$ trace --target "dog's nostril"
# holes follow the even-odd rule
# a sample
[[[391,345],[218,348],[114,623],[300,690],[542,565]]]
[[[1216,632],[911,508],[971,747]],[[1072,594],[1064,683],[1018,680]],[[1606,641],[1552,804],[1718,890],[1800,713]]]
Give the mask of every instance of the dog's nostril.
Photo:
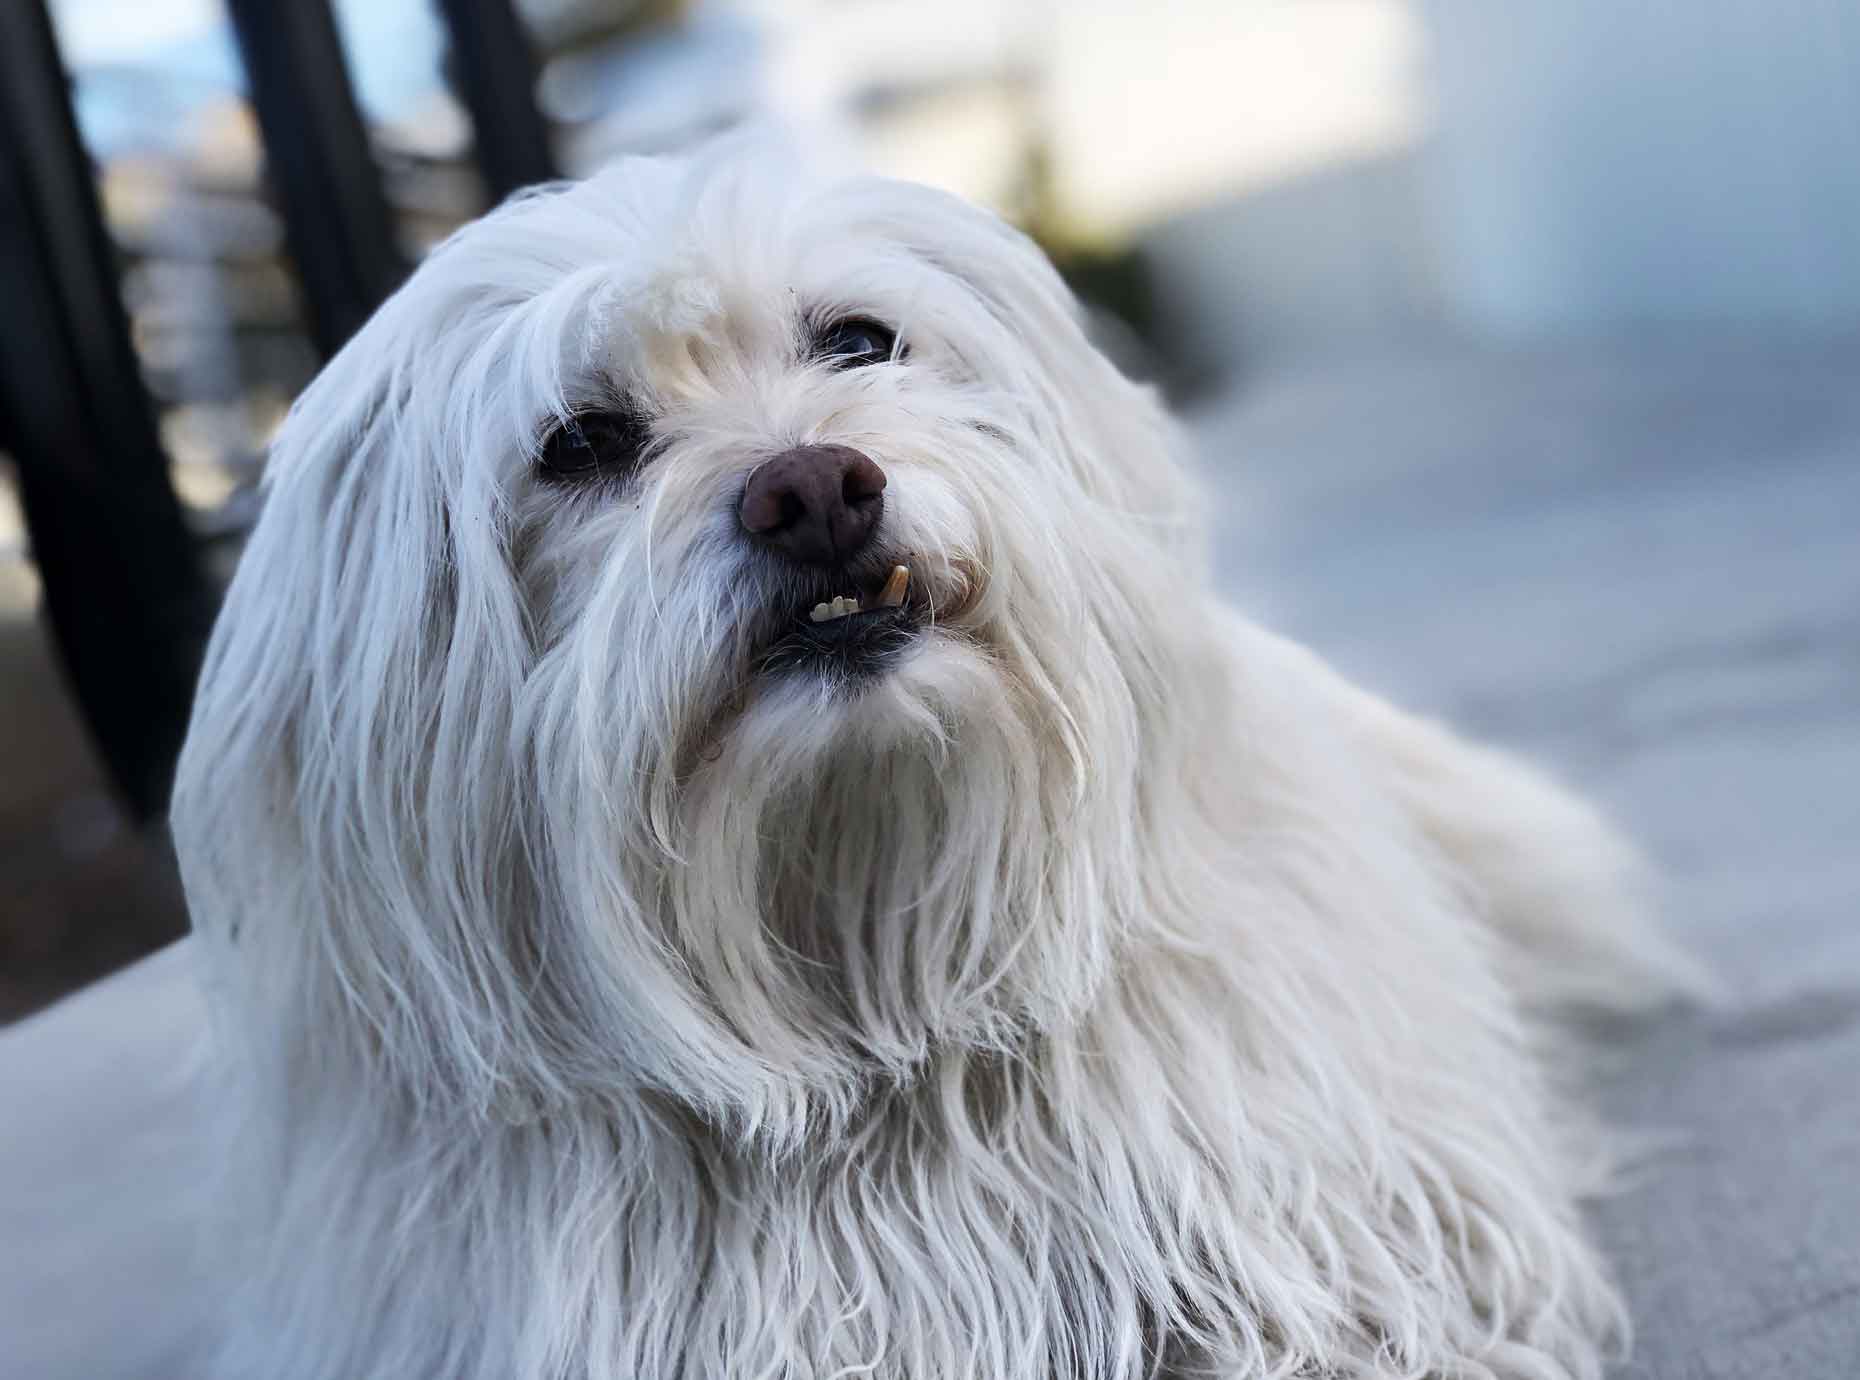
[[[880,496],[886,485],[886,475],[872,460],[860,453],[853,451],[854,461],[845,472],[842,484],[842,498],[849,504],[858,504],[872,501]]]
[[[813,445],[794,448],[765,462],[751,474],[739,507],[739,520],[746,533],[803,565],[839,565],[855,555],[871,538],[878,524],[886,480],[883,470],[866,455],[848,446]]]

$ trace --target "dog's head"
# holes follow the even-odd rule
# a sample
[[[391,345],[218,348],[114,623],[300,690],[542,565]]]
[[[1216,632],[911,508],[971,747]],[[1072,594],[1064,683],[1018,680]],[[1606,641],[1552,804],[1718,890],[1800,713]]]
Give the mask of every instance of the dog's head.
[[[1090,346],[1060,280],[1030,242],[988,215],[932,190],[873,179],[820,179],[752,144],[680,161],[628,161],[587,182],[521,197],[442,245],[305,392],[276,441],[264,510],[218,626],[177,788],[176,825],[198,922],[263,997],[263,1018],[356,1052],[425,1093],[520,1105],[656,1086],[716,1116],[766,1125],[914,1068],[938,1045],[1002,1047],[1087,1000],[1143,896],[1138,858],[1156,802],[1150,772],[1204,573],[1199,531],[1162,411]]]

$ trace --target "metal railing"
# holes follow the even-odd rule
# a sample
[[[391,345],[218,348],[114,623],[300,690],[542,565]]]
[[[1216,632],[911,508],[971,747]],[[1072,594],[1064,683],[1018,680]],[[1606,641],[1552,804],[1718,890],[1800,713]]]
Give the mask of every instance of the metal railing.
[[[172,483],[156,417],[131,340],[115,250],[105,228],[90,158],[81,140],[46,0],[0,3],[0,447],[17,461],[20,497],[52,636],[83,717],[124,802],[143,821],[162,815],[217,594]],[[227,0],[264,146],[267,177],[281,213],[315,347],[326,359],[407,273],[328,0]],[[534,63],[510,0],[436,0],[449,30],[459,92],[474,124],[475,161],[492,197],[556,176],[545,124],[533,100]]]

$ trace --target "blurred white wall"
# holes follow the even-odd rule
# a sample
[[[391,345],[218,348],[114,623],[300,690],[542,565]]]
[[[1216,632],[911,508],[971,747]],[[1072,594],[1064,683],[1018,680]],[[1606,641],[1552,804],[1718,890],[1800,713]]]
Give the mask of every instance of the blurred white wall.
[[[1826,334],[1860,330],[1860,0],[1394,0],[1300,4],[1285,0],[1231,0],[1225,7],[1170,6],[1166,23],[1127,7],[1088,5],[1068,23],[1080,40],[1125,25],[1126,38],[1094,45],[1099,108],[1063,122],[1083,204],[1124,196],[1122,224],[1135,224],[1156,261],[1172,328],[1201,358],[1252,368],[1402,348],[1440,336],[1519,339],[1694,330]],[[1144,225],[1151,210],[1187,211]],[[1243,152],[1201,157],[1223,142]]]
[[[1819,329],[1860,327],[1860,0],[1418,0],[1430,32],[1438,124],[1427,183],[1442,234],[1451,303],[1470,324],[1509,334],[1700,324]]]
[[[1408,0],[979,0],[733,0],[761,17],[771,35],[767,104],[787,116],[830,121],[845,114],[849,93],[916,92],[916,99],[865,112],[855,136],[868,159],[885,171],[932,182],[984,200],[1000,201],[1020,171],[1021,143],[1036,135],[1044,144],[1055,207],[1073,236],[1102,243],[1117,243],[1183,211],[1345,161],[1411,145],[1424,119],[1412,69],[1421,37]]]
[[[1089,229],[1112,239],[1221,197],[1233,197],[1412,145],[1425,125],[1424,95],[1415,81],[1423,37],[1406,0],[1177,0],[1153,6],[1122,0],[1076,0],[1053,9],[1042,106],[1063,205]]]

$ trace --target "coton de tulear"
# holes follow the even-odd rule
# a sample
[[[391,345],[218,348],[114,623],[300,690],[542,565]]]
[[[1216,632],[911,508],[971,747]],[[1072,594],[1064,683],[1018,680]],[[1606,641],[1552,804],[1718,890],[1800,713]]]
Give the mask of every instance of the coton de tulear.
[[[228,1287],[220,1373],[266,1380],[828,1380],[1099,1380],[1145,1377],[1596,1377],[1623,1333],[1623,1310],[1578,1209],[1606,1173],[1611,1143],[1576,1095],[1586,1055],[1565,1014],[1654,1004],[1691,977],[1633,905],[1630,857],[1593,813],[1526,768],[1383,705],[1213,598],[1200,504],[1165,412],[1090,346],[1062,281],[1027,240],[984,212],[922,187],[820,174],[754,141],[619,165],[587,182],[523,195],[442,245],[304,393],[275,444],[266,506],[218,624],[178,782],[174,823],[211,993],[231,1159],[219,1206]]]

